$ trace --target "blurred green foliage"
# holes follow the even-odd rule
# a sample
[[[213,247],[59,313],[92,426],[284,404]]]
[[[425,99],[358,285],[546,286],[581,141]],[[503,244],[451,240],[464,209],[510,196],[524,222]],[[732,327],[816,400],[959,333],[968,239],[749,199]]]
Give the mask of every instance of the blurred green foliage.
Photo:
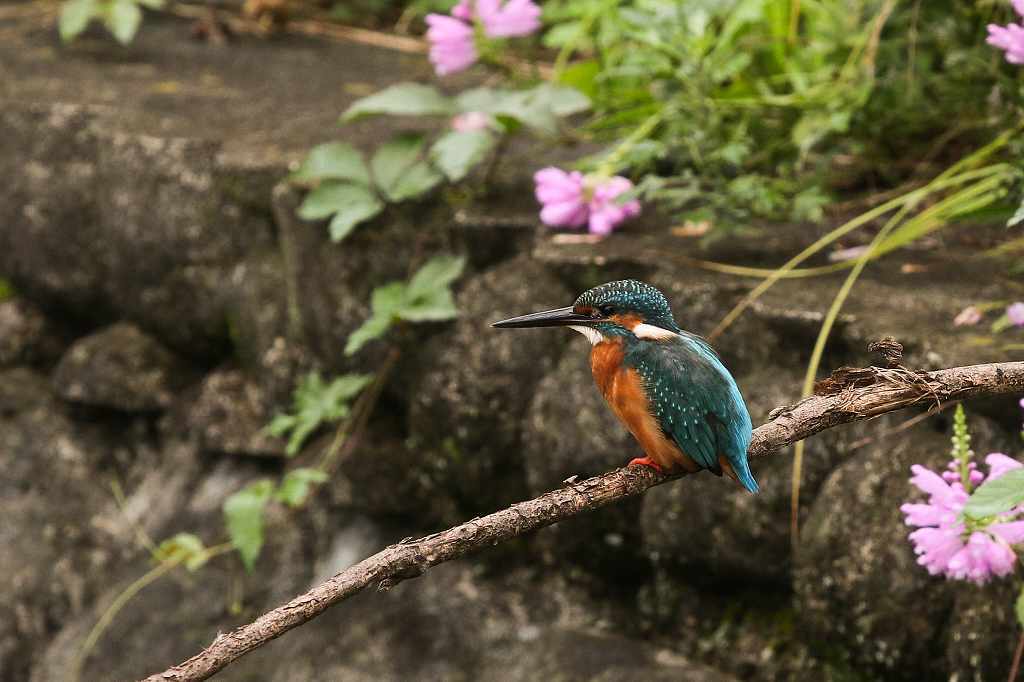
[[[922,162],[950,158],[1015,124],[1024,101],[1020,70],[1004,63],[1002,53],[985,44],[985,24],[1012,19],[1009,3],[940,0],[902,4],[891,0],[851,0],[847,2],[774,0],[555,0],[545,4],[546,46],[559,51],[555,78],[590,95],[596,112],[587,129],[594,139],[620,140],[653,116],[660,118],[653,132],[616,155],[614,167],[641,178],[639,195],[682,211],[700,206],[696,219],[716,218],[716,227],[741,226],[753,216],[816,220],[834,193],[895,186],[914,176]],[[587,161],[599,166],[617,147]]]

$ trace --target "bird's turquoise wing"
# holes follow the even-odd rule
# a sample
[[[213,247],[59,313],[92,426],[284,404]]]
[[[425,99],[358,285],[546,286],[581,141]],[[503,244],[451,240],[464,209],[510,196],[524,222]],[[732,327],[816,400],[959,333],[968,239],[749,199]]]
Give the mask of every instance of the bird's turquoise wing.
[[[708,345],[699,338],[685,335],[678,340],[666,343],[648,344],[626,359],[641,376],[655,417],[666,436],[670,438],[701,467],[720,474],[719,453],[727,458],[745,487],[755,490],[757,486],[750,474],[746,456],[751,434],[751,424],[748,412],[734,380]]]

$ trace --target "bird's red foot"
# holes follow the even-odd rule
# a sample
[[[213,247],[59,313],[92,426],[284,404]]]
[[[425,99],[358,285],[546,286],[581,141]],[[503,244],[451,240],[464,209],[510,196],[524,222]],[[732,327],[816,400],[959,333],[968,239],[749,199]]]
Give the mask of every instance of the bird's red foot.
[[[648,456],[640,458],[633,458],[626,466],[647,466],[652,468],[660,474],[664,474],[664,471],[660,465]]]

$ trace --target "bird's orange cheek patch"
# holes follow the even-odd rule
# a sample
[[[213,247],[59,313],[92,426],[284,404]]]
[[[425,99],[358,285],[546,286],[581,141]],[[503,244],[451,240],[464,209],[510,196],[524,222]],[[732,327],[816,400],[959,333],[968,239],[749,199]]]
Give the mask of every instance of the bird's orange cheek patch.
[[[634,313],[626,313],[622,314],[611,315],[610,320],[619,325],[627,329],[632,330],[638,325],[643,324],[643,319],[638,315]]]

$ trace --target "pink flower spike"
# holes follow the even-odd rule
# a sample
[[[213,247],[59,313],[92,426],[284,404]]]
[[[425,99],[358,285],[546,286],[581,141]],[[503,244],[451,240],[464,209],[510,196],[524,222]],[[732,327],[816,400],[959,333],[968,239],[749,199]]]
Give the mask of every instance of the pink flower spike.
[[[930,502],[949,508],[962,505],[966,497],[964,493],[953,488],[936,473],[920,465],[915,464],[911,468],[913,475],[910,482],[930,496]]]
[[[473,131],[486,130],[492,127],[494,121],[491,116],[485,113],[477,111],[472,111],[459,114],[452,118],[451,123],[451,127],[458,132],[469,132]]]
[[[634,185],[628,179],[620,176],[613,176],[595,187],[589,206],[590,210],[590,219],[589,228],[591,233],[596,234],[607,235],[620,223],[639,214],[641,210],[640,202],[634,199],[620,204],[617,198],[622,194],[632,189]]]
[[[1024,64],[1024,26],[1016,24],[1010,24],[1005,27],[990,23],[987,27],[989,35],[985,42],[1006,52],[1006,60],[1013,64]]]
[[[933,575],[947,572],[950,560],[964,547],[960,535],[962,528],[962,524],[952,524],[935,527],[924,527],[910,533],[909,537],[913,544],[915,553],[919,555],[918,563],[926,568]]]
[[[437,74],[443,76],[466,69],[476,61],[477,55],[472,26],[452,17],[438,14],[428,14],[425,20],[429,27],[426,35],[430,45],[429,57]]]
[[[1022,17],[1024,17],[1024,0],[1011,0],[1012,5],[1017,13]]]
[[[547,167],[535,173],[535,197],[542,205],[540,217],[545,224],[556,227],[579,227],[586,223],[588,218],[588,209],[584,199],[583,176],[577,171],[569,173],[554,167]]]
[[[990,481],[1000,477],[1011,470],[1021,468],[1024,464],[1001,453],[992,453],[986,456],[985,461],[989,467],[990,471],[987,479]]]
[[[529,35],[541,27],[540,19],[541,9],[531,0],[476,0],[476,14],[483,25],[485,34],[492,38],[520,36]]]
[[[955,515],[940,507],[929,504],[912,504],[908,503],[901,506],[900,511],[906,516],[905,521],[906,525],[923,527],[940,525],[951,518],[955,519]]]
[[[1003,540],[1010,545],[1018,544],[1024,542],[1024,521],[1012,521],[1010,522],[995,523],[989,526],[986,530]]]

